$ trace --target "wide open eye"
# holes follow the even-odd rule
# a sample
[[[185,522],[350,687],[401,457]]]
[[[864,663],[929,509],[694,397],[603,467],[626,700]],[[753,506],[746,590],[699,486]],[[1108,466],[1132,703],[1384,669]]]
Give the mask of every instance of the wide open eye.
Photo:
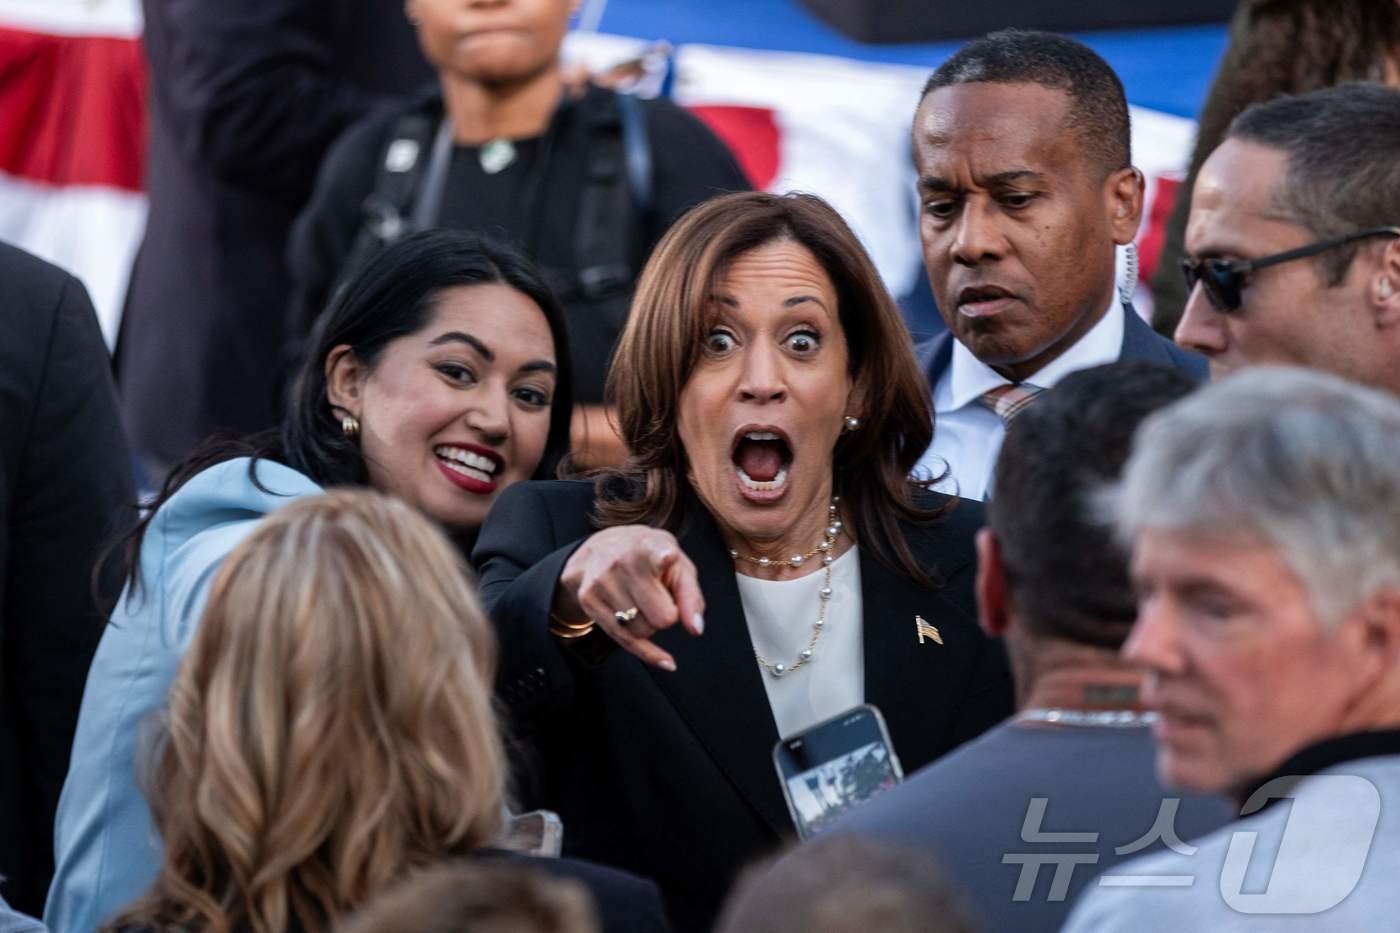
[[[724,329],[714,329],[705,337],[704,346],[707,352],[716,355],[723,355],[734,349],[737,343],[733,335]]]
[[[786,347],[790,350],[801,355],[805,355],[813,353],[820,347],[819,336],[812,330],[800,330],[789,335],[784,342]]]

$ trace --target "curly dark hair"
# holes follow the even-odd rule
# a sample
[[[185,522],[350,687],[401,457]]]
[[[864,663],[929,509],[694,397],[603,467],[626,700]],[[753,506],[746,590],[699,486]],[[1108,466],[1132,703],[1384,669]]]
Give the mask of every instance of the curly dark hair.
[[[1182,253],[1192,189],[1203,162],[1223,140],[1232,120],[1248,107],[1283,94],[1300,94],[1350,81],[1395,81],[1400,75],[1400,5],[1394,0],[1242,0],[1232,24],[1230,42],[1203,107],[1189,168],[1169,222],[1164,249],[1154,277],[1154,328],[1169,337],[1179,320],[1187,298],[1176,260]]]

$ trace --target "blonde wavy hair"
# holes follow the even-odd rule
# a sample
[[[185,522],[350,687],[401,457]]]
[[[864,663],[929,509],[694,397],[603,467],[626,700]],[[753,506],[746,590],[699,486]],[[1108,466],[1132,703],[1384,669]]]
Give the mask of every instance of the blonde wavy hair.
[[[491,842],[502,828],[505,757],[491,700],[496,654],[492,630],[471,586],[469,571],[445,536],[412,508],[370,491],[341,491],[293,503],[270,516],[227,558],[213,585],[206,610],[170,692],[166,726],[147,785],[153,816],[164,843],[164,861],[150,891],[114,921],[113,928],[131,925],[206,931],[321,929],[410,871]]]

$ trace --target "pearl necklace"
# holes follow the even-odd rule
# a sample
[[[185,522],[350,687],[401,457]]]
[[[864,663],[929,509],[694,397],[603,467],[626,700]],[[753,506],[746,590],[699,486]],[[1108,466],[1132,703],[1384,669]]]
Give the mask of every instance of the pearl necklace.
[[[1153,724],[1157,719],[1159,714],[1149,711],[1119,710],[1081,710],[1054,708],[1030,708],[1022,711],[1014,716],[1013,722],[1042,722],[1067,726],[1130,727]]]
[[[824,571],[823,585],[819,592],[820,602],[819,613],[806,646],[799,652],[795,661],[791,665],[767,660],[756,649],[754,655],[757,663],[774,677],[781,677],[806,665],[813,659],[815,647],[826,625],[828,605],[832,592],[831,584],[833,557],[831,552],[843,529],[843,523],[838,516],[839,497],[834,496],[829,507],[828,524],[821,542],[805,554],[795,554],[785,563],[794,568],[799,567],[807,560],[821,552]],[[772,566],[774,562],[769,557],[755,557],[740,554],[737,550],[730,549],[731,559],[745,561],[764,567]]]

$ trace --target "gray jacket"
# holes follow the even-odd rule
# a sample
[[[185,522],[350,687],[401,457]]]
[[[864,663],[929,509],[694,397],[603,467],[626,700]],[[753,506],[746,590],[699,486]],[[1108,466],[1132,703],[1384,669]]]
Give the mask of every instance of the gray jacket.
[[[1245,817],[1198,841],[1193,853],[1169,852],[1126,862],[1090,886],[1072,913],[1063,933],[1175,933],[1183,930],[1348,933],[1362,930],[1393,929],[1400,903],[1400,755],[1400,731],[1348,737],[1347,742],[1385,740],[1391,752],[1337,763],[1300,778],[1282,776],[1266,782],[1244,805]]]

